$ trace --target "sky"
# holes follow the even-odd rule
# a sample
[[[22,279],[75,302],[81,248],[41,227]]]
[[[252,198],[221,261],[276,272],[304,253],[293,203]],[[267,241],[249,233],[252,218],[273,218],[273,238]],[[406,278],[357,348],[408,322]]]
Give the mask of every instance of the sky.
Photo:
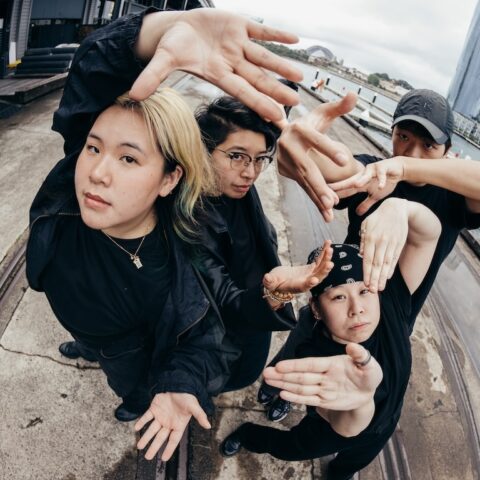
[[[292,32],[300,36],[300,43],[291,47],[302,48],[317,44],[329,48],[337,58],[344,59],[345,65],[358,68],[366,73],[388,73],[391,78],[406,79],[414,88],[429,88],[446,95],[466,38],[477,0],[349,0],[322,1],[318,0],[214,0],[216,7],[235,12],[263,18],[265,24]]]

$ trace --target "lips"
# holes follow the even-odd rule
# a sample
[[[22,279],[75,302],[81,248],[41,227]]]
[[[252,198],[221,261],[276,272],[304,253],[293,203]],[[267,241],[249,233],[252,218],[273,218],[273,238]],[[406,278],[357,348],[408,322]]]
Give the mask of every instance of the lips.
[[[238,190],[244,191],[248,191],[251,188],[252,184],[247,184],[249,185],[233,185],[234,188]]]
[[[87,191],[84,195],[86,205],[93,208],[104,208],[111,205],[111,204],[98,195],[95,195]]]
[[[350,327],[351,330],[359,330],[368,325],[368,323],[358,323],[360,324],[356,324]]]

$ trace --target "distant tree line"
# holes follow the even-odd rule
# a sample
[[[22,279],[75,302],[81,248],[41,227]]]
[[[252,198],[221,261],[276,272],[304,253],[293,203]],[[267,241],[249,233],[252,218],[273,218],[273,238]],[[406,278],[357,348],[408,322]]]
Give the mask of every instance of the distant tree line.
[[[309,56],[305,49],[292,49],[284,45],[270,42],[258,41],[256,42],[258,43],[274,53],[282,56],[305,62],[309,62],[308,61]]]
[[[410,85],[407,81],[400,79],[391,79],[387,73],[373,73],[368,76],[368,83],[372,85],[377,87],[380,85],[380,81],[383,80],[389,81],[396,85],[397,85],[411,91],[414,87]]]

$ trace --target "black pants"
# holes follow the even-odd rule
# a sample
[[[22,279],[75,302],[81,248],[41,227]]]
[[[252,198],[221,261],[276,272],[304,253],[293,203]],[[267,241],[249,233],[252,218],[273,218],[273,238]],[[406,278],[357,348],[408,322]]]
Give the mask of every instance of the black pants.
[[[394,431],[395,426],[393,425],[381,433],[362,433],[355,437],[346,438],[338,434],[331,428],[329,423],[316,414],[307,414],[301,422],[290,430],[285,431],[249,423],[245,423],[237,430],[243,447],[248,450],[257,453],[267,453],[277,458],[288,461],[300,461],[318,458],[338,452],[337,456],[330,463],[328,469],[328,480],[344,480],[348,479],[371,462],[380,452]]]
[[[241,350],[241,355],[232,366],[232,371],[229,379],[224,387],[223,392],[235,391],[246,387],[254,383],[261,374],[265,366],[268,356],[271,339],[271,332],[235,332],[235,334],[229,334],[229,339],[233,342],[235,346]]]
[[[143,337],[132,336],[122,339],[107,347],[97,348],[88,346],[76,338],[77,346],[81,352],[87,351],[96,358],[107,377],[107,382],[117,396],[121,397],[126,408],[133,412],[139,412],[147,410],[151,401],[151,395],[148,386],[148,374],[150,367],[152,348]]]

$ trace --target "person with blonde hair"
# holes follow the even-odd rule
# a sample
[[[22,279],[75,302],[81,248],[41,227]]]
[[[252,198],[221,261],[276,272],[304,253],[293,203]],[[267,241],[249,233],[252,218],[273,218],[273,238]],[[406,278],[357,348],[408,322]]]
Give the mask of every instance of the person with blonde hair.
[[[131,421],[142,415],[136,429],[153,420],[139,442],[140,449],[153,439],[145,457],[152,458],[165,441],[169,440],[162,458],[166,461],[172,454],[192,416],[205,428],[210,428],[206,413],[214,410],[210,396],[220,392],[228,376],[227,359],[236,352],[222,344],[223,328],[188,254],[188,245],[196,242],[197,221],[195,216],[200,194],[209,192],[212,177],[198,127],[192,112],[179,94],[170,89],[161,89],[143,101],[133,101],[125,94],[99,114],[88,134],[80,151],[74,151],[57,164],[47,177],[32,205],[30,233],[27,252],[27,275],[31,288],[45,293],[57,318],[76,340],[60,345],[61,353],[70,358],[82,357],[98,361],[111,388],[123,401],[114,414],[119,421]]]

